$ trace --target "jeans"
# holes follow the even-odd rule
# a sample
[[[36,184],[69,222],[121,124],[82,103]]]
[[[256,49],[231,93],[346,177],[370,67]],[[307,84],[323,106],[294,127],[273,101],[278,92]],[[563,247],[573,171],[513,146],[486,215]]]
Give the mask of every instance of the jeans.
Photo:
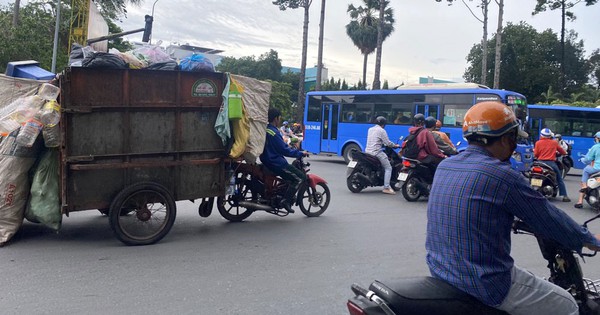
[[[375,156],[380,160],[381,164],[384,169],[384,189],[389,188],[390,188],[390,182],[392,170],[392,167],[387,156],[384,152],[380,151]]]
[[[563,177],[558,166],[555,161],[540,161],[542,162],[552,167],[552,168],[556,174],[556,176],[559,188],[559,194],[562,196],[567,196],[566,186],[565,186]]]
[[[516,266],[513,266],[511,272],[511,286],[508,294],[500,305],[495,307],[513,315],[544,315],[548,314],[559,315],[579,315],[578,306],[574,298],[565,290],[549,282],[538,277],[527,271]]]
[[[582,175],[582,183],[587,184],[587,180],[591,177],[590,176],[600,171],[599,169],[596,169],[589,165],[587,165],[584,169]]]
[[[294,197],[299,188],[300,184],[305,181],[306,181],[307,177],[305,173],[297,168],[289,164],[281,169],[270,169],[273,173],[279,176],[289,184],[284,197],[287,202],[292,205],[294,201]]]

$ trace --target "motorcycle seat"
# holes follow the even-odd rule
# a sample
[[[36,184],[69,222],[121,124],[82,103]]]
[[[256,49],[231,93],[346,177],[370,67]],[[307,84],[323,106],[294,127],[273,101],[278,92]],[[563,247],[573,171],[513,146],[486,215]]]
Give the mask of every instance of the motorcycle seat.
[[[381,163],[378,158],[370,154],[362,152],[356,151],[354,151],[352,157],[356,160],[363,160],[371,164],[376,165],[380,165]]]
[[[500,315],[507,315],[507,313],[488,306],[482,303],[468,294],[454,287],[442,280],[431,277],[415,277],[398,279],[383,283],[378,281],[372,283],[369,289],[389,303],[391,308],[399,314],[433,314],[442,315],[459,314],[466,315],[477,314]]]

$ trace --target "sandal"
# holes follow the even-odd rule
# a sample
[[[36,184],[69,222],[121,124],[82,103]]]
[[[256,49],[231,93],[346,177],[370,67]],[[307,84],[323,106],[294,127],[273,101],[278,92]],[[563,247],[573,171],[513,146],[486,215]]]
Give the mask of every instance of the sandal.
[[[578,203],[574,204],[574,207],[579,209],[583,207],[582,203]]]

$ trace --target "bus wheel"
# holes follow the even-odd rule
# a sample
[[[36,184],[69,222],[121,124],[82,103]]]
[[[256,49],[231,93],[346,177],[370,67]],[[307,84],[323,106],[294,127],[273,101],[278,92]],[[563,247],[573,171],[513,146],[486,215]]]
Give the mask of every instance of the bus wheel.
[[[353,143],[346,145],[343,151],[343,156],[346,164],[348,164],[352,159],[352,152],[357,151],[361,151],[360,147],[356,144]]]

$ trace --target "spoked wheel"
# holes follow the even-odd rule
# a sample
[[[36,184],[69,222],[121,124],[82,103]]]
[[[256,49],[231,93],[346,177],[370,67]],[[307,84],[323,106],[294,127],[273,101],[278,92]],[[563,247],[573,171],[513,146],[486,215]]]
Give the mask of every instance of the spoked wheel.
[[[315,188],[312,188],[308,183],[301,187],[298,193],[298,203],[302,213],[308,217],[315,217],[319,216],[324,213],[328,206],[330,202],[331,196],[330,191],[326,183],[319,183],[315,185]]]
[[[347,177],[347,186],[350,191],[354,193],[358,193],[362,191],[365,187],[360,181],[357,174],[361,171],[358,169],[356,169],[352,171],[351,175]]]
[[[418,180],[414,177],[409,177],[402,187],[402,193],[405,199],[410,202],[417,201],[421,195],[421,191],[419,188],[418,184]]]
[[[118,194],[111,204],[109,212],[109,219],[110,225],[119,240],[128,245],[147,245],[155,243],[162,239],[170,230],[175,220],[176,214],[176,207],[175,202],[170,192],[164,186],[151,182],[141,182],[127,187]]]
[[[236,186],[234,194],[231,195],[221,196],[217,198],[217,207],[222,217],[232,222],[240,222],[247,218],[252,214],[252,210],[239,205],[239,201],[249,201],[253,198],[251,192],[247,184],[248,182],[248,175],[241,173],[236,173]]]

